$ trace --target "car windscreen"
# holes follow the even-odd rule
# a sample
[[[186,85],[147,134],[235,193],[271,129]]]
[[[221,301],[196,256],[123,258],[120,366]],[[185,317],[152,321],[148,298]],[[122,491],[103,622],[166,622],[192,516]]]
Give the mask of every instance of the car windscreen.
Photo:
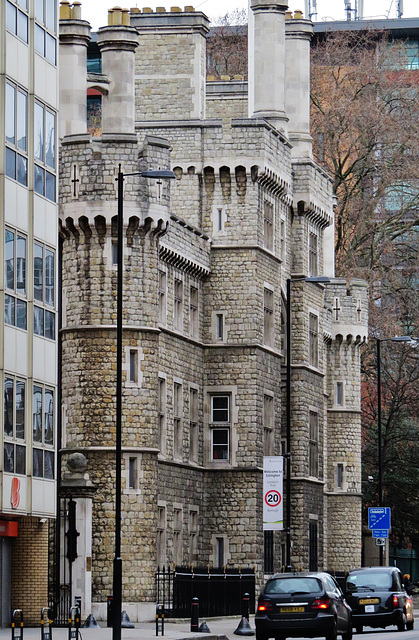
[[[297,594],[322,593],[323,589],[320,581],[313,577],[303,577],[281,578],[273,578],[266,586],[265,591],[266,594],[286,594],[290,595]]]
[[[391,590],[393,582],[391,573],[368,571],[369,572],[351,573],[347,579],[347,590],[352,592],[370,590]]]

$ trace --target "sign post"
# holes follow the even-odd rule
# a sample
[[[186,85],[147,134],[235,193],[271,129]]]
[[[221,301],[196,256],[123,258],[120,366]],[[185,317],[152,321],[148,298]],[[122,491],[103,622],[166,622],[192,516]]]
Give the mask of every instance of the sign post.
[[[283,456],[265,456],[263,468],[263,530],[283,530]]]

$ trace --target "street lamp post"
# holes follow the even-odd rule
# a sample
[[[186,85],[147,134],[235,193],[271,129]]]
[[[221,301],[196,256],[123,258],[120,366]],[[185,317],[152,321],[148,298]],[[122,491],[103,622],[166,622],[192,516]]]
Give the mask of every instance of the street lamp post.
[[[122,429],[122,376],[123,354],[123,188],[124,178],[128,176],[140,176],[152,179],[175,179],[174,172],[167,170],[152,170],[123,174],[120,163],[116,180],[117,184],[118,213],[117,220],[117,371],[116,394],[116,415],[115,460],[116,465],[115,496],[115,542],[113,568],[113,640],[121,640],[122,587],[121,529],[121,485]]]
[[[377,377],[377,430],[378,452],[378,506],[383,507],[384,498],[383,493],[383,474],[382,451],[382,419],[381,396],[381,342],[411,342],[414,340],[409,336],[398,336],[400,337],[386,338],[376,338],[376,355]],[[380,545],[379,553],[380,555],[380,566],[384,566],[384,547]]]
[[[287,473],[286,494],[287,501],[286,508],[286,566],[287,570],[291,570],[291,283],[299,281],[324,284],[330,282],[330,278],[326,276],[314,276],[308,277],[288,278],[286,282],[286,315],[287,319],[286,338],[286,353],[287,357],[286,370],[286,444],[287,448],[286,455],[286,469]]]

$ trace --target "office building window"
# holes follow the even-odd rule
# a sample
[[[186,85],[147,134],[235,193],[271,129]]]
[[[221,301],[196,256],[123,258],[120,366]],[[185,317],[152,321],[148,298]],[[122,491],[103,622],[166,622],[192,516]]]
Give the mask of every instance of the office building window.
[[[309,413],[309,475],[317,478],[319,473],[319,434],[318,417],[318,413],[311,411]]]
[[[34,243],[34,334],[55,340],[55,315],[54,311],[55,297],[55,252],[52,250],[38,243]]]
[[[166,506],[158,506],[157,521],[157,544],[156,548],[157,554],[157,562],[158,566],[162,567],[166,562]]]
[[[159,322],[162,324],[166,324],[167,316],[167,281],[166,272],[159,270],[159,290],[158,294],[159,298]]]
[[[343,390],[344,392],[343,382],[336,382],[336,405],[339,406],[343,406],[344,402],[344,397]]]
[[[345,465],[342,463],[337,463],[336,468],[336,483],[337,489],[342,490],[342,488],[343,490]]]
[[[56,65],[56,50],[57,46],[55,34],[56,34],[56,0],[35,0],[35,22],[34,43],[35,51],[48,60],[51,64]]]
[[[175,278],[174,285],[174,328],[182,332],[183,328],[183,284],[182,280]]]
[[[5,323],[23,329],[27,329],[27,306],[26,297],[27,293],[26,276],[26,238],[16,231],[6,228],[5,233],[5,305]]]
[[[198,390],[194,388],[190,388],[189,406],[190,420],[190,461],[196,463],[198,462],[199,429],[198,422]]]
[[[317,368],[319,363],[318,352],[318,317],[314,314],[310,313],[309,316],[309,364],[312,366]]]
[[[224,542],[224,537],[216,537],[216,564],[218,568],[222,568],[225,564],[225,559],[224,561],[225,555]]]
[[[274,245],[274,208],[272,203],[265,201],[264,204],[264,247],[270,251],[273,251]]]
[[[223,460],[228,461],[230,457],[230,395],[213,395],[211,398],[211,414],[210,418],[211,440],[211,459],[215,461]]]
[[[56,114],[54,113],[38,102],[35,102],[34,109],[34,155],[35,159],[34,170],[34,188],[35,192],[54,202],[56,199],[56,178],[55,174],[56,160],[55,146],[56,126]]]
[[[264,395],[263,415],[264,427],[264,456],[270,456],[274,455],[274,398],[269,395]]]
[[[27,93],[12,83],[6,81],[5,88],[5,128],[6,146],[5,169],[6,176],[18,182],[23,186],[27,186],[27,173],[28,169],[27,148],[28,104]]]
[[[7,0],[6,5],[6,26],[7,30],[15,35],[26,43],[28,43],[28,0]]]
[[[182,534],[183,522],[183,516],[182,509],[178,508],[174,508],[173,527],[173,557],[175,565],[181,565],[183,560]]]
[[[158,432],[160,453],[164,455],[166,454],[166,380],[163,378],[158,378],[158,399],[157,397],[158,404]]]
[[[131,383],[138,384],[138,349],[129,349],[129,382]]]
[[[182,457],[183,439],[183,427],[182,423],[183,407],[183,398],[182,385],[178,383],[174,383],[173,407],[174,423],[174,445],[173,443],[174,451],[174,457],[179,459]]]
[[[4,434],[3,467],[5,472],[24,475],[26,471],[25,421],[26,411],[26,383],[22,380],[6,374],[4,380]]]
[[[216,314],[216,340],[219,341],[224,341],[224,314],[219,313],[221,314]]]
[[[40,478],[54,479],[55,475],[54,429],[54,417],[55,413],[54,400],[54,391],[48,387],[35,383],[33,387],[33,418],[32,435],[34,448],[33,449],[33,476]]]
[[[198,338],[199,334],[199,326],[198,303],[198,288],[194,286],[190,286],[190,335],[195,338]]]
[[[309,236],[309,276],[318,276],[318,239],[316,234],[310,231]]]
[[[274,295],[272,290],[265,288],[264,291],[264,344],[272,347],[274,342]]]

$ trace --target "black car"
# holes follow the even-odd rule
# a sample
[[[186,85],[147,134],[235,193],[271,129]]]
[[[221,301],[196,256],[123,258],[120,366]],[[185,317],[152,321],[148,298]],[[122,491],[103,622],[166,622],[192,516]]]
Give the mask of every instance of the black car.
[[[393,625],[397,626],[399,631],[410,630],[414,629],[413,609],[411,599],[406,592],[402,583],[402,575],[397,567],[368,567],[350,571],[346,580],[346,598],[352,609],[353,625],[358,633],[362,632],[364,626],[376,628],[383,628]]]
[[[351,610],[346,602],[342,591],[330,574],[319,572],[301,573],[285,573],[277,574],[267,581],[259,597],[257,609],[255,616],[256,634],[256,640],[267,640],[272,637],[278,640],[295,637],[302,637],[313,638],[324,637],[328,640],[336,640],[339,633],[343,640],[352,640],[352,627]]]

